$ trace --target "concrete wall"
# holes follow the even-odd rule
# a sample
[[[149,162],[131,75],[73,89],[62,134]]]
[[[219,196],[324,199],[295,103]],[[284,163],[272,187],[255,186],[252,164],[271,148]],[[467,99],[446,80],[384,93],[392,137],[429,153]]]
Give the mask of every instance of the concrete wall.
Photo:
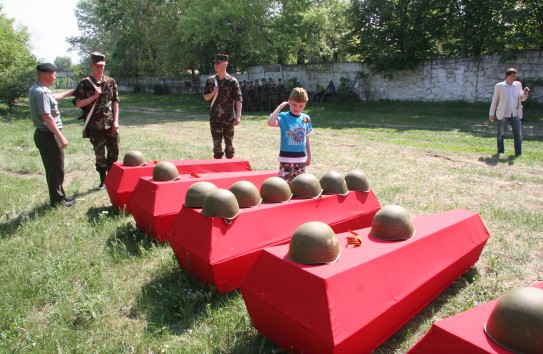
[[[296,65],[265,65],[252,67],[245,73],[239,73],[235,75],[238,80],[251,80],[271,77],[275,79],[281,78],[285,82],[290,78],[296,78],[308,91],[313,91],[318,83],[325,88],[330,80],[334,81],[336,88],[339,88],[341,77],[348,78],[354,82],[360,73],[366,74],[360,79],[360,88],[357,92],[362,99],[377,100],[386,99],[395,100],[489,102],[492,98],[494,84],[504,79],[504,74],[507,68],[514,67],[519,71],[518,80],[532,82],[539,79],[539,86],[532,86],[530,100],[536,102],[543,103],[543,86],[540,86],[543,79],[543,51],[523,51],[513,59],[504,59],[501,54],[495,54],[482,57],[478,59],[470,58],[455,58],[434,60],[425,62],[415,69],[395,72],[386,75],[373,73],[372,68],[358,63],[343,63]],[[200,85],[203,86],[208,76],[200,76]]]

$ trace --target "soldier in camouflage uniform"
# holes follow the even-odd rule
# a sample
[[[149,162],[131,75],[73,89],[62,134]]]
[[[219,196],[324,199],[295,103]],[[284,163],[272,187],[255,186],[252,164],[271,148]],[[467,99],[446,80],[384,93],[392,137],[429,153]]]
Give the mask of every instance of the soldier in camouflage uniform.
[[[215,159],[221,159],[224,154],[229,159],[234,158],[235,150],[233,144],[234,130],[234,126],[239,125],[241,120],[242,104],[242,93],[237,79],[228,74],[226,70],[228,63],[228,55],[222,54],[217,54],[214,63],[215,75],[209,77],[206,82],[204,89],[204,100],[211,101],[210,114],[210,128],[213,141],[213,153]],[[224,137],[225,147],[223,153],[222,142]]]
[[[252,112],[254,111],[253,102],[253,83],[250,79],[247,84],[247,88],[246,93],[243,97],[244,107],[248,107],[247,108],[247,111]],[[245,108],[244,109],[245,112]]]
[[[261,97],[262,89],[257,79],[254,80],[253,91],[253,103],[254,111],[256,112],[260,112],[262,108],[261,103]]]
[[[277,93],[278,97],[277,101],[278,103],[283,102],[286,100],[286,89],[283,83],[281,78],[278,79],[277,89]]]
[[[92,75],[80,81],[77,86],[74,95],[74,104],[83,110],[84,119],[87,117],[91,109],[93,109],[92,114],[89,119],[84,132],[84,136],[89,138],[94,149],[96,161],[95,166],[100,178],[99,190],[105,189],[105,181],[106,175],[113,163],[118,160],[119,152],[119,136],[118,132],[119,126],[118,120],[119,112],[119,103],[117,85],[114,79],[104,75],[105,61],[105,55],[96,52],[91,54],[91,65]]]
[[[276,107],[278,104],[277,98],[278,92],[276,84],[273,78],[269,78],[269,103],[270,107]]]
[[[269,87],[267,82],[265,78],[261,78],[261,106],[263,111],[268,111],[269,109]]]

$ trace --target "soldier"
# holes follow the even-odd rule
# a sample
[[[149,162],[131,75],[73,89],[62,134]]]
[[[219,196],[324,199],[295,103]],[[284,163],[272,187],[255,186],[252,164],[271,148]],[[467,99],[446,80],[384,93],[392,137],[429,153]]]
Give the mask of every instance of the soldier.
[[[248,108],[246,109],[251,112],[254,111],[253,102],[254,100],[253,83],[250,79],[247,85],[247,91],[246,95],[243,96],[244,103],[247,103],[244,105]]]
[[[114,79],[104,74],[105,64],[105,55],[97,52],[91,53],[91,62],[90,67],[93,75],[81,80],[76,87],[75,94],[74,104],[83,110],[85,119],[83,136],[89,138],[94,149],[96,162],[95,163],[96,170],[99,173],[100,183],[96,189],[103,190],[105,187],[105,181],[106,175],[113,163],[117,161],[119,153],[119,102],[117,85]]]
[[[247,84],[246,80],[243,80],[240,85],[240,89],[243,97],[245,98],[247,95]],[[248,109],[246,105],[247,103],[245,99],[242,104],[242,110],[244,111],[248,111]]]
[[[253,101],[254,111],[259,113],[262,109],[262,102],[261,98],[262,92],[262,88],[259,84],[259,82],[256,78],[254,81],[253,90]]]
[[[261,99],[262,103],[261,103],[263,112],[264,111],[268,111],[269,109],[269,87],[267,82],[265,78],[261,78]]]
[[[286,99],[286,89],[283,83],[281,78],[278,79],[277,90],[277,104],[280,102],[284,102]]]
[[[234,126],[240,125],[242,108],[242,93],[237,79],[228,74],[226,71],[228,64],[228,55],[222,54],[216,54],[214,62],[214,67],[216,74],[208,78],[205,85],[203,97],[207,101],[211,100],[210,113],[210,128],[213,141],[213,151],[215,159],[221,159],[224,154],[228,160],[234,157],[235,151],[233,144],[234,130]],[[225,144],[225,148],[223,153],[222,144],[223,137]]]
[[[269,78],[269,101],[270,107],[275,107],[278,105],[277,98],[278,92],[276,84],[273,78]]]

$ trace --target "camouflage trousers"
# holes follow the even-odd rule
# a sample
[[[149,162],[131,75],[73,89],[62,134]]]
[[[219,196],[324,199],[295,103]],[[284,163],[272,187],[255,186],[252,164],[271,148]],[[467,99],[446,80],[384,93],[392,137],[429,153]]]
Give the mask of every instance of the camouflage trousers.
[[[105,172],[109,170],[112,164],[118,160],[120,138],[118,133],[113,131],[113,129],[100,130],[92,129],[87,129],[90,141],[94,149],[96,161],[95,163],[96,171],[101,172]],[[106,148],[107,150],[107,156],[106,153]]]
[[[211,134],[213,141],[213,154],[215,159],[221,159],[224,154],[228,160],[234,157],[235,151],[233,144],[234,132],[234,121],[219,121],[211,118],[210,123],[210,128]],[[222,142],[223,138],[225,145],[224,151],[223,153]]]
[[[280,164],[278,176],[286,181],[290,184],[293,178],[301,174],[305,173],[305,163],[290,163],[280,162]]]

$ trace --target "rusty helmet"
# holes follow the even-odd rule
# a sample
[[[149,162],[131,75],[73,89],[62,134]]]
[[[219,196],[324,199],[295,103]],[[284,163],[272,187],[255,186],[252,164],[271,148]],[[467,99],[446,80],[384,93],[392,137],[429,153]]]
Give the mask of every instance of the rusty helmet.
[[[252,182],[244,180],[240,180],[231,185],[229,189],[235,196],[238,202],[240,208],[245,208],[258,206],[262,201],[260,194],[258,189]]]
[[[293,178],[290,184],[290,188],[294,198],[306,199],[309,198],[314,198],[318,197],[322,194],[323,190],[320,185],[319,181],[317,177],[311,174],[303,173]]]
[[[513,289],[509,291],[498,299],[484,327],[485,332],[490,339],[506,349],[515,353],[534,354],[538,353],[543,353],[543,289],[532,287],[522,287]]]
[[[317,221],[311,221],[303,224],[296,229],[291,239],[288,254],[288,258],[295,262],[305,264],[313,264],[334,263],[339,259],[340,253],[340,245],[336,235],[332,228],[325,223]]]
[[[162,161],[155,165],[153,172],[153,180],[158,181],[170,181],[174,180],[179,177],[179,173],[176,166],[172,162],[166,161]]]
[[[215,217],[220,217],[226,220],[231,220],[235,218],[240,212],[239,205],[236,198],[234,194],[228,190],[219,188],[217,188],[209,193],[204,199],[202,214],[206,216]]]
[[[292,198],[292,193],[289,186],[287,182],[281,178],[276,176],[268,178],[264,180],[260,188],[260,194],[264,202],[283,202],[288,201]]]
[[[370,185],[368,180],[363,172],[358,170],[354,170],[349,172],[345,175],[345,179],[347,186],[350,191],[357,191],[368,192],[370,189]]]
[[[211,192],[218,188],[212,183],[207,181],[200,181],[192,184],[188,189],[185,196],[185,206],[193,208],[202,208],[205,197]]]
[[[335,171],[329,171],[323,175],[320,179],[320,184],[323,190],[323,194],[335,194],[345,196],[347,195],[349,191],[344,177],[339,172]]]
[[[404,207],[397,205],[386,205],[379,210],[375,215],[372,222],[370,233],[370,235],[379,239],[390,241],[405,240],[413,237],[415,232],[411,216]]]

